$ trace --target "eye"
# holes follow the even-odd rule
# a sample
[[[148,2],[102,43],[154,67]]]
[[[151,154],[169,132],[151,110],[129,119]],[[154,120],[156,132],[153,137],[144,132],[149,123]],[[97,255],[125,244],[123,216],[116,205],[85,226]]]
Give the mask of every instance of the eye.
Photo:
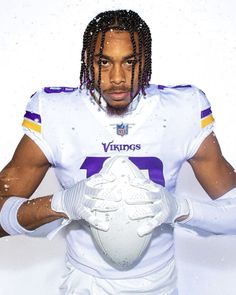
[[[101,59],[101,66],[104,67],[108,67],[110,65],[109,61],[105,59]]]
[[[130,59],[126,60],[125,64],[128,66],[131,66],[136,64],[138,62],[134,59]]]

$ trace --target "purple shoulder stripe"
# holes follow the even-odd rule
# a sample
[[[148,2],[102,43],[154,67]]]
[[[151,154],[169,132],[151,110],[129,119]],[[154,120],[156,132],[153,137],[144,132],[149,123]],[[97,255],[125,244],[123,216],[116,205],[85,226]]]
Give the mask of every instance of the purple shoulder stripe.
[[[202,111],[201,112],[201,118],[203,118],[211,114],[212,112],[211,107],[210,107]]]
[[[38,123],[41,123],[41,116],[39,114],[28,112],[30,111],[26,111],[25,116],[24,114],[24,118],[29,119]]]

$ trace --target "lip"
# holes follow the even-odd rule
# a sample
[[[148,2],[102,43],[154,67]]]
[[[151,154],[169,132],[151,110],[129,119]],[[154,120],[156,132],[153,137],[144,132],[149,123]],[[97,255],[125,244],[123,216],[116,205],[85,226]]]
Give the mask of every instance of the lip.
[[[129,95],[129,92],[117,91],[113,92],[108,93],[109,97],[113,100],[117,100],[117,101],[126,99]]]

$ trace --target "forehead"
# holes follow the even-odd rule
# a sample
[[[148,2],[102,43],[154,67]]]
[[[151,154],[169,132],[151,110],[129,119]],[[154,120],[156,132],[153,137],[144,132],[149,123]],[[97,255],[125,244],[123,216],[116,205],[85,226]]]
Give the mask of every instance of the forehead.
[[[126,31],[125,31],[112,30],[105,33],[105,38],[104,43],[103,54],[106,55],[112,56],[113,55],[128,55],[133,53],[133,47],[130,36],[130,32]],[[95,54],[98,54],[100,50],[101,40],[102,35],[103,34],[99,33],[98,36],[95,49]],[[138,46],[138,37],[137,33],[134,33],[134,38],[136,45],[137,48]]]

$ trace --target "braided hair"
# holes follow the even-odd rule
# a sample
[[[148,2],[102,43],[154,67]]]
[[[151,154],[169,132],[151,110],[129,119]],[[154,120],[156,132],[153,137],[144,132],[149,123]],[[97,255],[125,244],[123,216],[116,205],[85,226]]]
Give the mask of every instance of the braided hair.
[[[110,30],[122,30],[130,32],[130,37],[133,48],[134,57],[136,57],[137,48],[134,37],[134,33],[137,33],[138,37],[139,70],[138,79],[138,93],[141,91],[145,96],[145,89],[149,84],[151,77],[152,70],[151,49],[151,44],[152,42],[150,30],[146,23],[143,21],[137,13],[131,10],[113,10],[111,11],[106,11],[99,14],[88,24],[83,36],[83,46],[81,56],[80,88],[81,90],[84,85],[89,90],[92,96],[94,96],[95,84],[94,59],[94,55],[98,34],[101,33],[101,40],[98,64],[99,68],[96,88],[101,98],[101,59],[103,52],[105,36],[105,33]],[[131,98],[133,95],[134,74],[135,66],[135,62],[132,66],[131,89]],[[143,67],[142,71],[142,56],[144,57]]]

